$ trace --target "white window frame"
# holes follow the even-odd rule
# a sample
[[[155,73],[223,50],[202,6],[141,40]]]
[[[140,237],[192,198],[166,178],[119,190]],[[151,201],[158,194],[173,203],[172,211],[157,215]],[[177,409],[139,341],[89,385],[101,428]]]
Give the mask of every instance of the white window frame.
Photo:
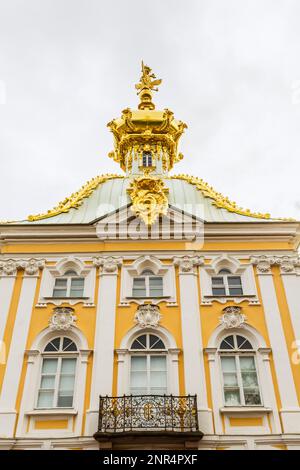
[[[81,298],[81,300],[84,296],[85,284],[85,279],[84,277],[77,274],[71,274],[69,275],[65,273],[63,276],[56,277],[55,280],[53,288],[53,298]],[[72,284],[73,280],[77,279],[83,280],[83,282],[82,295],[78,296],[71,295],[71,290],[77,290],[73,287],[72,289]],[[66,287],[64,287],[56,286],[56,281],[58,280],[66,280]],[[65,291],[66,289],[66,295],[64,296],[54,295],[54,290],[60,290]]]
[[[146,255],[135,259],[132,263],[123,265],[121,271],[121,284],[120,301],[119,306],[128,306],[132,302],[140,305],[144,303],[144,299],[150,296],[139,297],[133,296],[133,284],[134,278],[143,277],[142,272],[146,270],[151,270],[153,273],[153,277],[162,277],[163,285],[163,295],[161,296],[150,297],[155,305],[166,301],[168,306],[177,306],[176,285],[175,268],[173,263],[163,263],[157,258],[151,255]]]
[[[252,349],[239,349],[235,346],[237,345],[236,334],[233,334],[235,348],[226,350],[218,349],[219,369],[221,373],[221,378],[223,401],[225,408],[236,407],[264,407],[263,398],[259,375],[259,370],[257,362],[256,352]],[[240,364],[240,356],[249,357],[253,357],[254,359],[255,370],[257,378],[258,386],[257,386],[260,399],[260,404],[245,404],[244,389],[242,381],[242,374]],[[238,385],[235,387],[239,389],[240,399],[240,404],[236,404],[230,405],[226,403],[225,394],[225,390],[224,377],[221,358],[224,357],[234,357],[235,359],[236,370],[237,380]],[[237,334],[242,337],[249,341],[247,337],[241,334]],[[221,344],[223,340],[227,338],[224,337],[221,342]],[[227,336],[231,336],[230,334]]]
[[[145,168],[152,167],[153,165],[153,155],[151,151],[143,151],[142,156],[142,167]],[[145,162],[147,164],[144,164],[144,160]],[[149,164],[150,161],[150,166]]]
[[[233,272],[230,272],[226,273],[219,273],[211,277],[211,289],[212,295],[221,297],[225,295],[226,296],[232,296],[230,297],[239,296],[244,296],[243,280],[241,275],[232,273]],[[235,286],[234,285],[230,285],[228,281],[231,278],[238,278],[240,279],[240,283]],[[214,287],[215,289],[219,288],[223,288],[225,290],[225,294],[217,294],[213,293],[213,292]],[[232,288],[241,288],[242,292],[242,293],[238,294],[234,294],[230,292],[231,287]],[[223,284],[213,284],[213,279],[216,278],[223,278]],[[226,269],[228,268],[224,268],[222,269]],[[230,271],[229,268],[228,271]]]
[[[74,405],[76,397],[76,389],[78,374],[78,358],[79,354],[78,350],[76,351],[60,351],[63,343],[63,338],[68,338],[73,342],[75,341],[67,336],[60,336],[60,350],[51,352],[50,351],[46,351],[41,354],[41,358],[38,376],[38,381],[39,379],[35,400],[35,405],[34,409],[39,410],[53,410],[74,409]],[[76,362],[74,376],[74,380],[73,397],[72,406],[68,407],[64,406],[63,407],[57,406],[59,388],[61,373],[62,358],[76,359]],[[53,398],[52,406],[44,407],[39,407],[38,405],[39,393],[41,389],[42,376],[43,376],[42,370],[44,361],[44,359],[57,359],[57,367],[55,375],[54,393]],[[52,341],[56,338],[53,338],[47,343],[45,347]]]
[[[132,297],[139,298],[160,298],[164,296],[164,287],[163,276],[155,275],[152,271],[152,274],[143,274],[143,273],[139,276],[134,276],[132,286]],[[145,287],[146,295],[142,296],[138,296],[134,294],[134,288],[135,290],[134,284],[135,280],[141,280],[143,279],[145,283]],[[152,295],[151,292],[151,280],[153,279],[161,279],[161,284],[162,294],[160,295]]]
[[[148,333],[144,333],[140,332],[142,333],[136,337],[132,342],[132,344],[136,340],[141,336],[146,335],[146,349],[129,349],[130,360],[129,363],[129,393],[131,394],[132,387],[131,386],[131,363],[132,365],[131,358],[134,357],[146,357],[146,363],[147,369],[146,367],[147,377],[147,391],[146,395],[150,395],[155,394],[150,391],[151,362],[151,356],[161,356],[165,357],[166,365],[166,387],[165,394],[168,394],[169,386],[169,374],[168,353],[164,340],[158,335],[152,332]],[[164,349],[150,349],[150,335],[155,336],[161,340],[164,343],[165,347]]]

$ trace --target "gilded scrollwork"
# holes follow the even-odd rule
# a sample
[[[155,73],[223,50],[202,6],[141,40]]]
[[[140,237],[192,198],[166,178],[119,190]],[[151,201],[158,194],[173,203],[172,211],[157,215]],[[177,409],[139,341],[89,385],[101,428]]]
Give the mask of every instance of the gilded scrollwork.
[[[165,187],[162,179],[148,176],[150,177],[140,177],[133,180],[130,186],[127,190],[131,199],[133,212],[143,220],[146,225],[152,225],[156,220],[159,215],[167,214],[168,206],[168,200],[167,196],[168,192],[168,188]]]

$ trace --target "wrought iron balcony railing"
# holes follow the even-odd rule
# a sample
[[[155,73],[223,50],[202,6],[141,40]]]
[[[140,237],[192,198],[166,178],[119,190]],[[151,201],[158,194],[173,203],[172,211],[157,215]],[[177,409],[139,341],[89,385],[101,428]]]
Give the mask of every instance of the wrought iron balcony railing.
[[[163,431],[190,432],[199,432],[197,409],[197,401],[196,396],[150,395],[126,395],[119,397],[100,396],[99,424],[98,433],[106,433],[138,431]]]

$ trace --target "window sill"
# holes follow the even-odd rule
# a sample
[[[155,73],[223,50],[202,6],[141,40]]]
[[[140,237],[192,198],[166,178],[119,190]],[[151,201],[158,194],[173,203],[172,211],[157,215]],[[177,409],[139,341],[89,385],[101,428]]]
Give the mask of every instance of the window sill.
[[[25,414],[29,416],[42,415],[77,415],[78,413],[79,412],[75,409],[67,408],[55,408],[51,409],[35,409],[31,411],[26,412]]]
[[[55,299],[64,300],[71,300],[69,299],[76,300],[85,300],[90,298],[88,297],[83,296],[78,297],[70,296],[69,297],[63,296],[64,297],[56,296],[50,296],[48,297],[44,297],[44,299],[49,300]]]
[[[159,299],[168,299],[171,297],[169,296],[150,296],[146,297],[145,295],[145,297],[141,296],[126,296],[126,299],[137,299],[141,300],[146,299],[144,300]]]
[[[249,298],[255,298],[256,296],[255,294],[251,294],[249,295],[245,294],[239,295],[221,295],[217,294],[213,295],[213,294],[211,295],[204,295],[204,298],[238,298],[244,298],[242,297]]]
[[[272,412],[272,408],[267,408],[263,406],[243,406],[237,407],[239,406],[235,406],[229,407],[231,406],[227,406],[220,408],[220,413],[225,414],[231,414],[235,413],[240,414],[267,414]]]

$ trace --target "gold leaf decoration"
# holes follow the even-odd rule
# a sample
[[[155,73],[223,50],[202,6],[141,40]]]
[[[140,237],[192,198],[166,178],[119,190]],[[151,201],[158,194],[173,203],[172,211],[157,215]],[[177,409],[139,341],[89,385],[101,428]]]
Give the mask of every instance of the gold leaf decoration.
[[[89,197],[98,186],[103,183],[111,179],[122,178],[125,177],[121,175],[108,174],[106,175],[100,175],[90,180],[84,185],[82,186],[80,190],[74,193],[69,197],[66,197],[63,201],[59,202],[57,206],[50,210],[45,213],[34,215],[28,215],[27,220],[31,222],[48,218],[53,217],[62,213],[67,213],[71,209],[76,209],[82,205],[84,198]]]
[[[167,195],[169,190],[165,187],[162,179],[155,177],[143,177],[143,176],[134,179],[127,191],[130,196],[132,203],[132,209],[136,215],[142,219],[146,225],[152,225],[156,220],[159,215],[166,214],[168,209],[168,200]]]

